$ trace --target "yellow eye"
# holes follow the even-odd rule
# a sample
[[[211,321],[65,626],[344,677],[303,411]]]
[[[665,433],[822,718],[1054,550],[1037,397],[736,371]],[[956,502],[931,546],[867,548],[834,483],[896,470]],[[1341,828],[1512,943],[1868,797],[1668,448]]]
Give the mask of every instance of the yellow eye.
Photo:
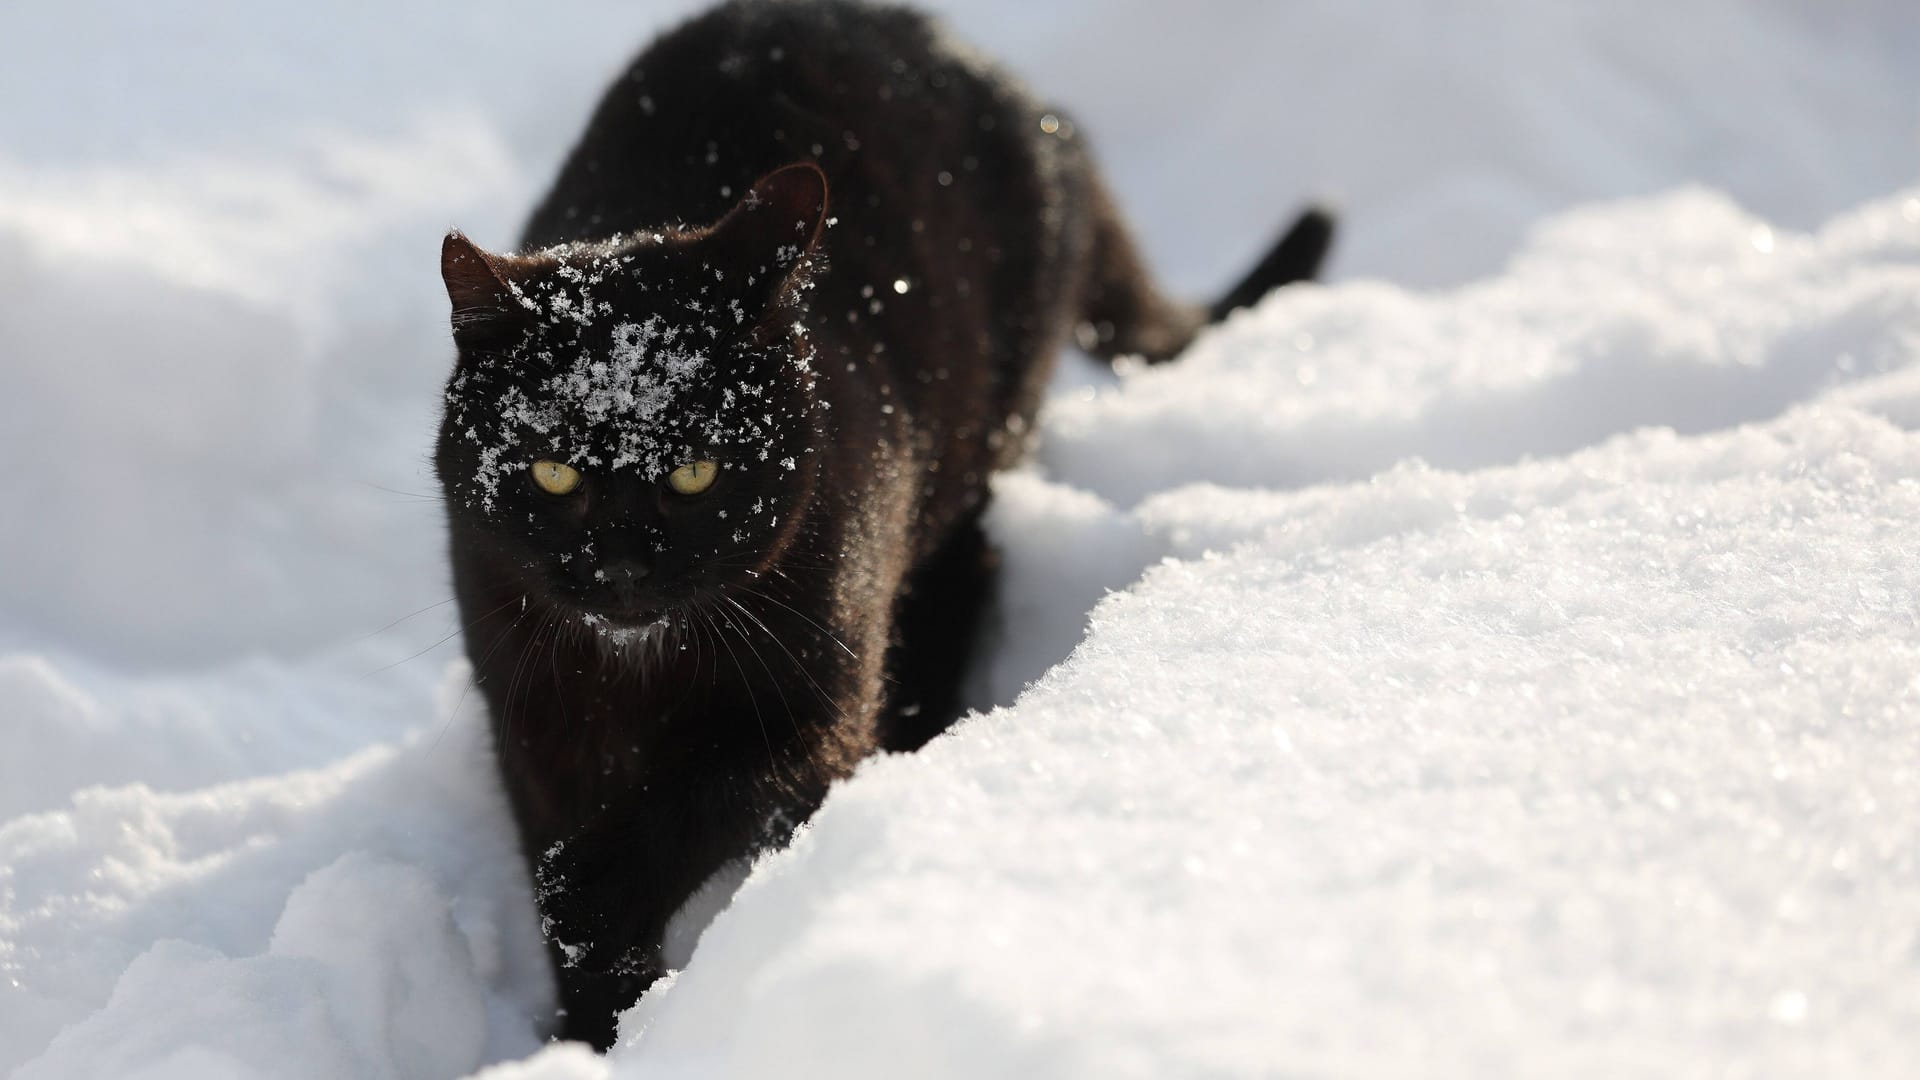
[[[717,463],[709,460],[700,460],[683,465],[673,470],[667,477],[668,483],[672,490],[681,495],[697,495],[707,490],[717,477],[718,467]]]
[[[564,495],[572,492],[579,487],[582,478],[579,472],[566,464],[550,460],[541,460],[533,463],[530,470],[535,483],[541,490],[554,495]]]

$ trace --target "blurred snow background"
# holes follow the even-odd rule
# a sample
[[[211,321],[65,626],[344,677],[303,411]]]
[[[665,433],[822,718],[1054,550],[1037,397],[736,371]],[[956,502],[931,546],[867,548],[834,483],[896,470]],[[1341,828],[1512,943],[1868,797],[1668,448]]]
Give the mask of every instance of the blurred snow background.
[[[1158,268],[1193,293],[1232,279],[1307,193],[1339,196],[1347,218],[1333,286],[1280,297],[1202,341],[1178,365],[1114,377],[1071,366],[1045,420],[1037,463],[1002,482],[993,522],[1009,561],[1001,646],[979,675],[981,699],[1009,704],[914,758],[878,762],[836,795],[797,848],[764,864],[679,978],[630,1015],[612,1071],[640,1075],[1252,1075],[1269,1073],[1899,1075],[1920,1050],[1920,579],[1920,376],[1920,12],[1900,0],[1636,4],[983,2],[952,7],[953,25],[1073,112],[1106,164]],[[617,65],[692,4],[133,5],[79,2],[0,11],[0,844],[0,1068],[32,1076],[452,1076],[534,1052],[547,989],[532,915],[459,664],[427,454],[449,348],[434,253],[448,225],[504,247]],[[553,1049],[503,1076],[599,1076],[608,1063]]]

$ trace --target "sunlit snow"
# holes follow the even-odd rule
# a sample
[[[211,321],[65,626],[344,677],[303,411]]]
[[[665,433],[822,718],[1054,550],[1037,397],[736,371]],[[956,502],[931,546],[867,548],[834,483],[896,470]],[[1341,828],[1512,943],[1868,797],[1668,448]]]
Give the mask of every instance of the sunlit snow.
[[[994,649],[972,680],[984,712],[919,755],[872,762],[695,937],[732,878],[692,902],[672,942],[686,966],[628,1012],[611,1058],[539,1043],[552,995],[538,922],[459,650],[429,454],[451,349],[436,253],[449,225],[503,251],[614,67],[670,15],[610,1],[539,19],[506,2],[379,9],[34,5],[0,14],[0,352],[0,1071],[22,1076],[579,1077],[1405,1075],[1905,1075],[1920,1052],[1920,175],[1920,13],[1899,0],[1834,5],[1718,0],[1632,15],[1615,6],[1378,3],[1217,7],[989,1],[955,10],[957,29],[1031,78],[1095,144],[1154,264],[1196,293],[1232,278],[1308,193],[1341,196],[1345,231],[1330,286],[1290,290],[1208,334],[1175,364],[1109,373],[1069,356],[1026,468],[998,478],[989,524],[1004,554]]]

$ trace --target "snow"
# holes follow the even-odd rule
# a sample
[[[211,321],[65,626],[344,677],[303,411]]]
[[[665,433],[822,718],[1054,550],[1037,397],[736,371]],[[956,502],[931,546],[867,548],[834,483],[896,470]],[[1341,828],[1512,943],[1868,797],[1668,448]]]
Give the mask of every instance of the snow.
[[[21,1077],[215,1072],[236,1076],[273,1074],[289,1056],[309,1070],[356,1076],[456,1075],[473,1069],[481,1060],[488,1019],[470,951],[434,882],[420,869],[352,854],[317,872],[293,890],[264,955],[232,960],[213,950],[175,940],[162,940],[127,966],[104,1010],[62,1031],[45,1055],[19,1073]]]
[[[1091,636],[1025,696],[915,759],[874,766],[836,795],[791,857],[765,869],[712,929],[638,1048],[640,1059],[721,1061],[713,1075],[762,1076],[799,1047],[844,1049],[879,1014],[908,1045],[871,1047],[930,1075],[1246,1075],[1270,1071],[1422,1073],[1436,1059],[1467,1075],[1667,1073],[1675,1063],[1788,1075],[1857,1074],[1910,1056],[1915,1009],[1913,824],[1920,816],[1912,517],[1920,506],[1920,440],[1858,412],[1807,410],[1775,424],[1697,440],[1638,434],[1567,459],[1466,475],[1404,465],[1364,485],[1247,499],[1217,486],[1168,493],[1145,515],[1180,554],[1096,609]],[[967,1056],[908,1046],[955,1012],[986,1011]],[[1773,1014],[1793,1000],[1808,1003],[1791,1024]],[[834,1008],[811,1007],[811,994],[831,988]]]
[[[1204,437],[1189,482],[1142,482],[1175,416],[1199,430],[1211,403],[1292,378],[1294,358],[1272,345],[1312,331],[1328,354],[1360,353],[1392,366],[1400,338],[1424,341],[1436,370],[1494,350],[1538,349],[1537,366],[1602,404],[1614,378],[1658,397],[1730,363],[1714,348],[1646,355],[1695,276],[1751,236],[1752,223],[1715,200],[1685,194],[1557,222],[1506,276],[1441,305],[1353,287],[1279,298],[1202,343],[1176,368],[1144,370],[1052,414],[1100,409],[1117,436],[1083,458],[1041,453],[1056,474],[1005,477],[993,512],[1029,632],[1002,651],[1003,669],[1071,639],[1071,619],[1026,611],[1145,578],[1095,607],[1091,635],[1018,700],[911,758],[873,764],[835,794],[791,853],[764,865],[710,930],[614,1076],[684,1068],[702,1075],[879,1075],[907,1060],[915,1075],[1247,1075],[1271,1072],[1424,1074],[1435,1060],[1464,1075],[1894,1074],[1911,1058],[1920,994],[1910,913],[1920,891],[1912,845],[1920,815],[1920,571],[1911,524],[1920,512],[1920,437],[1856,409],[1815,401],[1770,422],[1689,438],[1664,429],[1623,435],[1572,455],[1460,473],[1409,460],[1357,482],[1254,492],[1217,481]],[[1835,277],[1862,292],[1832,299],[1845,334],[1808,315],[1792,331],[1892,363],[1920,353],[1920,245],[1920,200],[1898,194],[1795,244],[1802,295]],[[1651,224],[1679,238],[1646,296],[1594,287],[1578,320],[1548,271],[1605,278],[1567,235]],[[1710,383],[1763,411],[1799,355],[1759,334],[1781,298],[1756,287],[1727,300],[1713,335],[1762,337],[1741,382]],[[1505,379],[1400,406],[1441,429],[1517,396]],[[1273,459],[1337,475],[1349,466],[1345,446],[1287,446]],[[1601,375],[1558,360],[1580,347],[1627,370]],[[1365,425],[1337,389],[1323,398],[1344,426]],[[1389,414],[1371,434],[1398,446],[1406,418]],[[1157,490],[1129,510],[1110,502],[1141,487]],[[1241,423],[1242,444],[1263,453],[1260,427]],[[1523,385],[1523,410],[1559,396]]]
[[[504,798],[490,781],[484,727],[472,709],[453,714],[465,691],[465,671],[456,664],[440,691],[442,722],[428,724],[402,745],[375,745],[324,767],[168,795],[142,784],[82,789],[64,811],[21,815],[0,828],[0,964],[8,973],[1,1066],[36,1057],[20,1076],[115,1076],[141,1065],[157,1076],[195,1076],[214,1066],[232,1075],[458,1076],[501,1054],[525,1053],[538,1044],[531,1019],[552,995],[531,894],[511,838]]]
[[[435,250],[449,224],[503,249],[608,75],[669,13],[596,3],[535,25],[511,5],[151,11],[83,3],[0,15],[14,62],[0,69],[0,115],[0,450],[0,910],[0,1070],[24,1076],[672,1076],[1441,1074],[1901,1075],[1920,1048],[1920,679],[1920,149],[1920,18],[1904,3],[1708,3],[1637,11],[1545,5],[1247,5],[1199,19],[1156,4],[990,2],[954,10],[956,28],[1057,96],[1099,149],[1156,265],[1195,292],[1229,279],[1307,192],[1341,194],[1348,225],[1331,286],[1292,290],[1234,318],[1169,367],[1063,371],[1031,466],[999,478],[990,524],[1006,558],[996,648],[974,679],[985,712],[917,756],[869,762],[790,849],[754,866],[730,907],[721,881],[675,925],[686,968],[628,1014],[611,1058],[538,1043],[552,994],[535,913],[455,643],[428,452],[450,347]]]
[[[1242,320],[1191,349],[1180,366],[1140,374],[1126,394],[1071,398],[1052,415],[1044,463],[1060,473],[1097,475],[1094,490],[1129,503],[1187,480],[1210,480],[1240,487],[1361,479],[1411,455],[1448,467],[1470,468],[1574,450],[1635,426],[1664,426],[1690,435],[1772,415],[1828,386],[1884,372],[1905,362],[1920,295],[1913,225],[1920,203],[1901,200],[1871,204],[1808,237],[1777,231],[1717,194],[1688,190],[1623,206],[1602,205],[1556,218],[1533,236],[1501,278],[1441,293],[1419,293],[1378,282],[1292,297],[1285,319]],[[1170,438],[1195,453],[1177,456],[1154,452]]]

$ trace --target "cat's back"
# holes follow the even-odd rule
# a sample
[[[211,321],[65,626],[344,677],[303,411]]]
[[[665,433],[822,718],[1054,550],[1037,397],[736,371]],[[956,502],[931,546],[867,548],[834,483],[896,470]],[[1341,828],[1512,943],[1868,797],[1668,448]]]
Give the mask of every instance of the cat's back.
[[[865,207],[907,213],[931,188],[952,187],[957,177],[1027,175],[1034,165],[1022,121],[1037,110],[1019,85],[950,37],[938,21],[909,7],[844,0],[731,0],[669,31],[646,48],[608,89],[551,191],[530,219],[522,241],[534,247],[672,224],[702,225],[721,217],[757,177],[796,161],[815,161],[831,179],[835,211]]]

